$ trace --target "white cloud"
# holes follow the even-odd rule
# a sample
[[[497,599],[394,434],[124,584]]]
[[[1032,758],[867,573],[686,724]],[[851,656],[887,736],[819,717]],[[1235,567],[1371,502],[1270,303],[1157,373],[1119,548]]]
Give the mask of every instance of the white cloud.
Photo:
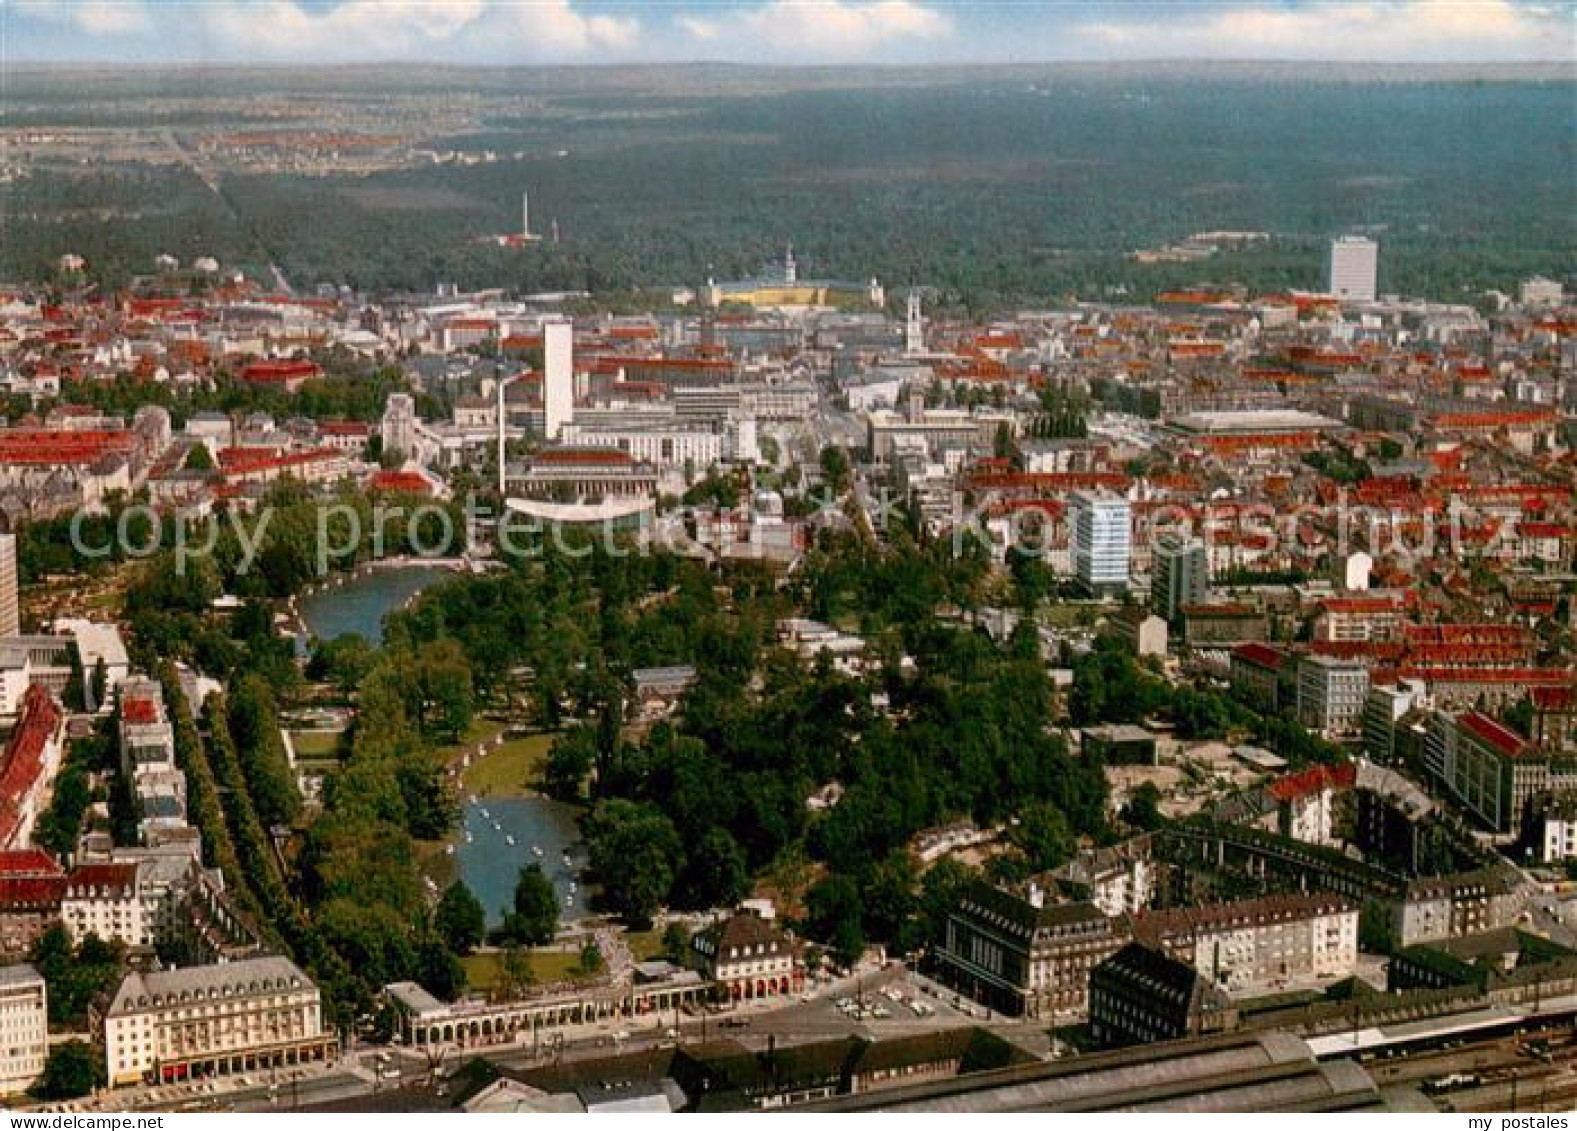
[[[675,21],[680,30],[696,40],[726,42],[746,56],[768,56],[785,63],[866,57],[892,45],[945,39],[954,30],[951,18],[941,12],[909,0],[772,0],[760,7],[725,10],[709,20],[683,16]]]
[[[378,59],[424,54],[434,46],[456,41],[487,12],[487,0],[347,0],[329,9],[307,9],[295,0],[264,0],[256,3],[212,2],[195,7],[194,20],[216,53],[232,59],[242,52],[267,60]]]
[[[565,53],[578,56],[597,51],[623,51],[632,46],[639,38],[640,24],[636,18],[605,15],[587,16],[575,10],[567,0],[531,0],[531,2],[510,4],[504,9],[510,13],[509,25],[522,37],[519,44],[522,53],[534,58]]]
[[[694,16],[682,16],[676,18],[674,22],[681,32],[694,39],[710,42],[718,38],[721,33],[721,29],[716,21]]]
[[[44,23],[65,27],[84,35],[92,37],[139,34],[152,29],[153,22],[149,12],[142,0],[69,0],[13,0],[12,7],[20,14]]]
[[[1073,26],[1070,37],[1103,54],[1131,57],[1346,60],[1430,60],[1475,61],[1520,58],[1570,58],[1576,29],[1571,10],[1496,0],[1379,0],[1373,3],[1321,2],[1293,8],[1255,4],[1204,11],[1180,6],[1174,14],[1142,20],[1094,20]]]
[[[220,62],[356,62],[401,60],[490,63],[673,61],[706,58],[769,64],[1143,58],[1498,61],[1571,59],[1577,40],[1577,6],[1569,0],[1197,0],[1193,2],[1048,0],[795,0],[661,0],[662,15],[646,17],[634,0],[0,0],[12,58],[205,59]]]

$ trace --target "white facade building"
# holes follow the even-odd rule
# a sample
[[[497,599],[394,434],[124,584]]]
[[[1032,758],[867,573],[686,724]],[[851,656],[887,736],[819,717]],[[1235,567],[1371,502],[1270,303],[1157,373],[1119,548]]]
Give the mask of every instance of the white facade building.
[[[630,429],[614,428],[567,423],[562,427],[561,439],[568,445],[615,448],[629,454],[638,461],[651,464],[663,470],[683,469],[687,466],[697,474],[701,474],[724,458],[724,436],[717,431],[706,427],[686,427],[682,425]]]
[[[389,396],[381,424],[381,434],[384,453],[397,452],[408,458],[416,457],[418,442],[418,421],[414,400],[409,394],[396,393]]]
[[[31,965],[22,964],[0,968],[0,1096],[24,1092],[42,1074],[47,1056],[48,1035],[47,988],[44,979]]]
[[[1328,738],[1356,734],[1362,727],[1364,706],[1369,687],[1369,672],[1361,663],[1319,655],[1303,657],[1298,666],[1297,700],[1298,718],[1302,725]]]
[[[1374,301],[1377,291],[1378,243],[1367,238],[1356,236],[1343,236],[1331,243],[1329,263],[1329,292],[1338,299],[1357,301]]]
[[[17,558],[17,540],[15,534],[7,531],[0,534],[0,636],[16,636],[21,630],[19,594],[19,576]]]
[[[306,974],[285,957],[272,956],[212,965],[126,975],[104,1018],[105,1053],[111,1085],[138,1083],[146,1078],[177,1081],[198,1074],[220,1074],[333,1059],[337,1040],[322,1032],[319,990]]]
[[[1324,895],[1273,895],[1252,900],[1184,908],[1141,915],[1135,920],[1135,935],[1190,965],[1227,992],[1240,993],[1261,991],[1297,978],[1335,979],[1349,975],[1357,968],[1359,910],[1339,897]]]
[[[1564,288],[1561,282],[1538,276],[1522,281],[1519,287],[1519,302],[1523,307],[1536,307],[1559,306],[1564,302]]]
[[[574,414],[573,325],[567,321],[550,321],[543,324],[544,369],[542,382],[544,413],[544,435],[551,440],[559,439],[564,426],[570,423]]]
[[[1091,591],[1125,590],[1128,586],[1132,554],[1131,535],[1131,508],[1127,500],[1109,492],[1078,491],[1071,495],[1069,511],[1073,567],[1078,580]]]
[[[159,912],[144,899],[138,875],[138,865],[131,863],[92,863],[79,866],[68,877],[61,904],[61,920],[75,943],[92,934],[105,941],[119,941],[133,949],[150,947],[157,941]]]

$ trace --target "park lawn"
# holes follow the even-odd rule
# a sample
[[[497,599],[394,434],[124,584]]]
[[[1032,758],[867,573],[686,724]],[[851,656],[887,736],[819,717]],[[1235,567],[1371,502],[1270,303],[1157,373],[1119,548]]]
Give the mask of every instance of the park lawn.
[[[1091,606],[1063,603],[1049,603],[1039,610],[1038,619],[1048,627],[1059,628],[1071,628],[1088,627],[1094,624],[1099,614]]]
[[[666,957],[663,945],[662,932],[657,930],[627,932],[623,937],[633,959],[639,961]]]
[[[579,951],[571,952],[533,950],[527,955],[535,984],[542,985],[566,982],[581,982],[593,980],[597,975],[587,975],[579,970]],[[461,961],[466,971],[469,986],[475,990],[486,992],[491,990],[498,976],[501,956],[495,953],[479,953],[463,957]]]
[[[313,761],[331,761],[336,759],[340,737],[343,732],[323,730],[291,730],[291,740],[298,758]]]
[[[444,746],[440,751],[448,758],[473,750],[478,743],[489,742],[506,727],[503,722],[477,715],[472,721],[462,736],[455,742]]]
[[[464,788],[480,797],[520,795],[532,788],[553,741],[553,735],[544,733],[509,740],[473,762],[463,774]]]

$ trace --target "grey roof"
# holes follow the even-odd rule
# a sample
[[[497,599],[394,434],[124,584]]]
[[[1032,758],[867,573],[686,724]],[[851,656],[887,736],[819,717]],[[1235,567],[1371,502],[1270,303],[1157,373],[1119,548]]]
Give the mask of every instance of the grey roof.
[[[150,972],[130,972],[120,984],[107,1015],[112,1016],[133,1014],[163,1007],[173,999],[243,996],[297,989],[315,989],[315,984],[293,962],[282,956],[265,956],[226,963]]]
[[[446,1008],[443,1002],[417,983],[413,982],[398,982],[385,986],[385,993],[403,1008],[413,1015],[419,1017],[430,1013],[441,1012]]]
[[[1092,924],[1108,918],[1091,902],[1056,902],[1048,899],[1038,907],[1025,895],[1004,889],[983,881],[976,881],[969,888],[959,907],[959,913],[990,924],[1024,938],[1030,938],[1039,930],[1078,924]]]
[[[0,967],[0,986],[20,986],[32,984],[42,984],[43,978],[35,968],[29,964],[24,963]]]

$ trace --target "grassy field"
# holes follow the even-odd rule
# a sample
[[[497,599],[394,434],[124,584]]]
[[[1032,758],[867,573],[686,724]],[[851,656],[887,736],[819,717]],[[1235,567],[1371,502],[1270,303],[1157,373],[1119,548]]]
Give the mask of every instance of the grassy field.
[[[442,748],[441,752],[448,756],[454,756],[474,749],[477,744],[490,741],[505,728],[505,723],[489,718],[475,717],[459,741]]]
[[[508,741],[471,764],[462,777],[465,788],[481,797],[518,795],[531,788],[552,743],[552,735],[536,734]]]
[[[582,973],[579,968],[579,952],[543,951],[529,951],[528,962],[536,984],[588,981],[597,976]],[[475,990],[489,992],[498,978],[501,957],[495,953],[468,955],[461,960],[466,971],[469,985]]]
[[[297,730],[291,732],[291,739],[299,759],[310,761],[330,761],[336,758],[341,732],[320,730]]]
[[[634,960],[639,961],[665,957],[662,939],[662,932],[657,930],[629,932],[624,935],[624,939]]]

